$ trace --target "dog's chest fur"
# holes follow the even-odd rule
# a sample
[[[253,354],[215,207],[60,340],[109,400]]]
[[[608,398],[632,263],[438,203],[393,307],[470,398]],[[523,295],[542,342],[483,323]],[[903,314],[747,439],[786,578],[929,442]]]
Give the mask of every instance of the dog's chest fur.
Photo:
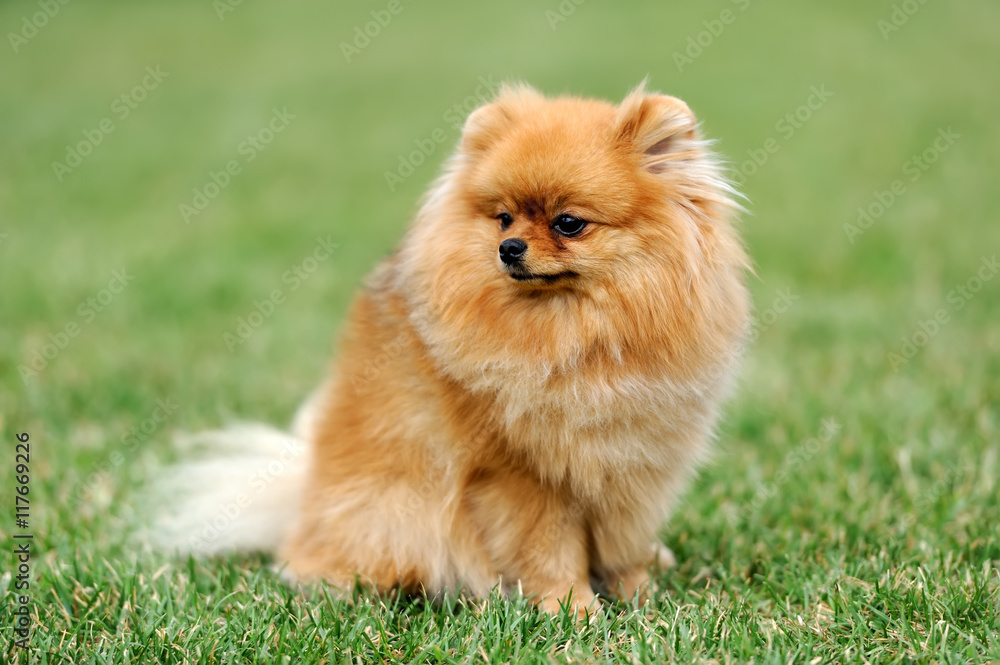
[[[710,423],[709,406],[695,388],[678,384],[666,376],[648,376],[625,371],[609,372],[601,368],[579,365],[571,372],[554,372],[545,367],[510,360],[485,366],[465,377],[471,380],[462,387],[473,393],[472,399],[488,401],[492,406],[489,419],[503,449],[514,458],[522,460],[544,481],[572,487],[577,494],[596,497],[634,473],[685,467],[701,452],[700,444]]]

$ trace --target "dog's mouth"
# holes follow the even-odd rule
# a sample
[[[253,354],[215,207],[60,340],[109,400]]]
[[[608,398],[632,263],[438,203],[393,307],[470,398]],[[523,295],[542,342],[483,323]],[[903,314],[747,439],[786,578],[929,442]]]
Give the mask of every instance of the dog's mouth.
[[[520,282],[527,282],[536,281],[549,284],[564,280],[573,278],[578,276],[577,273],[570,271],[565,271],[557,273],[549,274],[530,273],[523,270],[509,270],[508,273],[511,278]]]

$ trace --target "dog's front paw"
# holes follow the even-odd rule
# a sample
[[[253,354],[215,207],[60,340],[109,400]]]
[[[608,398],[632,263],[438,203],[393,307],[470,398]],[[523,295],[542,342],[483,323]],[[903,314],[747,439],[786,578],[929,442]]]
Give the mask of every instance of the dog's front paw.
[[[650,547],[648,557],[620,574],[605,579],[606,589],[611,595],[626,601],[637,599],[642,604],[650,601],[654,589],[654,585],[652,573],[663,571],[677,565],[676,558],[671,550],[659,542],[653,542]]]
[[[568,593],[562,595],[548,594],[540,599],[538,606],[542,611],[552,614],[558,614],[561,610],[563,605],[568,602],[571,614],[581,621],[588,621],[596,615],[599,605],[596,595],[588,584],[573,587]]]
[[[609,590],[611,594],[624,601],[637,600],[640,605],[648,603],[652,597],[653,583],[649,566],[643,563],[620,575],[609,584]]]

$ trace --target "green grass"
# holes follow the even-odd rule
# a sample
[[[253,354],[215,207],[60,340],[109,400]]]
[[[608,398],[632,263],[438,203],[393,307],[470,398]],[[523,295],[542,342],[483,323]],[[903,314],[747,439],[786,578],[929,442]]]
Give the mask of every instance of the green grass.
[[[387,2],[312,6],[242,3],[220,20],[208,2],[69,3],[15,54],[6,39],[0,50],[0,365],[0,497],[9,512],[0,522],[0,661],[38,663],[465,661],[984,662],[1000,660],[1000,407],[1000,279],[987,280],[971,299],[948,297],[1000,249],[996,156],[1000,154],[999,7],[991,1],[928,2],[885,40],[876,23],[891,16],[893,3],[638,3],[584,2],[552,31],[545,13],[560,3],[410,3],[348,64],[338,46]],[[359,280],[397,241],[419,197],[458,135],[444,115],[486,79],[522,78],[551,93],[568,92],[618,99],[648,73],[652,86],[687,99],[724,155],[738,165],[773,138],[778,148],[743,185],[751,203],[742,229],[758,270],[751,287],[762,319],[782,291],[797,299],[762,325],[724,422],[716,455],[662,534],[681,564],[660,577],[662,591],[645,611],[612,604],[587,628],[539,614],[518,601],[452,599],[439,606],[416,599],[356,597],[351,602],[288,590],[258,557],[190,562],[136,555],[123,537],[135,522],[135,498],[155,459],[167,459],[171,432],[215,427],[236,416],[283,424],[325,371],[328,350]],[[12,647],[14,513],[14,435],[31,433],[32,634],[28,653]],[[296,118],[188,225],[177,208],[239,153],[239,144],[285,107]],[[222,338],[276,287],[287,300],[232,354]],[[108,116],[116,128],[60,182],[51,165]],[[439,128],[445,143],[390,193],[383,174]],[[328,235],[340,248],[294,291],[281,277]],[[734,20],[681,72],[672,56],[729,7]],[[898,178],[907,189],[852,243],[844,228]],[[23,381],[17,369],[71,322],[80,332],[37,375]],[[950,318],[908,362],[895,369],[888,358],[941,308]],[[158,64],[169,75],[124,119],[111,106]],[[948,127],[961,136],[914,182],[905,164]],[[775,125],[807,101],[814,85],[834,93],[792,135]],[[135,279],[90,321],[86,306],[123,267]],[[38,8],[34,2],[0,5],[5,36]],[[158,399],[178,405],[164,423],[151,424]]]

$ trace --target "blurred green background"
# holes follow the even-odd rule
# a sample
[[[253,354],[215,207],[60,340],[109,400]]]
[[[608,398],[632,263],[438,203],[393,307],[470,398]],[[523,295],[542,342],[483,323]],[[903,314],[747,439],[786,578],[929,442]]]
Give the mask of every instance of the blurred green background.
[[[663,535],[683,560],[672,583],[684,591],[729,575],[752,582],[762,566],[793,566],[799,571],[782,600],[801,610],[808,579],[819,589],[849,575],[868,580],[954,555],[960,564],[937,574],[942,594],[957,590],[970,575],[996,592],[1000,375],[1000,281],[987,261],[1000,250],[998,155],[1000,151],[1000,6],[995,2],[637,2],[375,3],[167,2],[0,3],[0,289],[0,437],[12,446],[14,432],[28,431],[37,445],[33,466],[34,526],[57,568],[88,553],[116,561],[124,556],[119,537],[151,458],[166,456],[170,432],[217,426],[237,416],[283,424],[325,372],[334,338],[352,295],[371,266],[395,246],[419,199],[458,137],[455,109],[502,80],[525,80],[543,91],[620,99],[639,82],[687,100],[749,198],[741,228],[757,269],[751,282],[760,321],[737,395],[728,407],[715,463],[707,469]],[[226,340],[276,288],[284,298],[232,351]],[[191,204],[232,160],[240,170],[187,222],[180,207]],[[168,418],[130,439],[155,412],[158,399],[177,405]],[[801,443],[821,433],[823,418],[837,421],[839,433],[814,449]],[[319,236],[339,245],[329,259],[309,264]],[[983,270],[981,287],[967,299],[952,292]],[[122,269],[134,277],[120,293],[102,292]],[[293,116],[271,137],[265,131],[276,110]],[[402,158],[413,172],[390,189],[385,173],[399,171]],[[58,167],[72,150],[89,152],[69,172]],[[12,459],[0,459],[5,502]],[[869,229],[858,227],[859,207],[872,213]],[[409,156],[430,141],[435,149],[424,159]],[[78,618],[51,621],[72,632]],[[985,622],[996,627],[995,594]],[[928,324],[942,308],[948,322]]]

